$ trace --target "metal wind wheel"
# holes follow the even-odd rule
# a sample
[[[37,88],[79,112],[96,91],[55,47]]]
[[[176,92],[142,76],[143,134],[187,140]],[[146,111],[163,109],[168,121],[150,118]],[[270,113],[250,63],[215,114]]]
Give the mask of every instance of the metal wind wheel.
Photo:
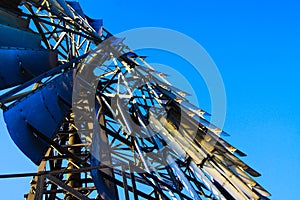
[[[209,114],[193,105],[185,98],[185,92],[172,86],[166,79],[166,75],[155,70],[145,60],[145,56],[141,56],[132,51],[125,43],[124,39],[115,37],[104,28],[102,20],[92,19],[85,15],[78,2],[61,0],[1,0],[0,5],[0,89],[3,90],[0,99],[1,106],[10,136],[21,151],[33,162],[39,166],[36,174],[23,174],[19,176],[33,176],[29,193],[24,196],[27,200],[44,199],[109,199],[266,199],[271,195],[252,178],[261,175],[238,158],[244,154],[221,138],[226,133],[214,126],[205,118]]]

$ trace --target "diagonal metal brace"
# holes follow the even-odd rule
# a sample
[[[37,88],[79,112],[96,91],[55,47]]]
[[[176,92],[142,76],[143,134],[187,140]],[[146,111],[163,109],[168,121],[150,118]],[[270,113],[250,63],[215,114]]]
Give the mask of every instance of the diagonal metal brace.
[[[51,182],[55,184],[60,187],[67,192],[68,192],[78,199],[81,200],[90,200],[90,198],[89,198],[77,191],[71,187],[67,185],[58,179],[51,175],[48,174],[43,176],[46,178]]]

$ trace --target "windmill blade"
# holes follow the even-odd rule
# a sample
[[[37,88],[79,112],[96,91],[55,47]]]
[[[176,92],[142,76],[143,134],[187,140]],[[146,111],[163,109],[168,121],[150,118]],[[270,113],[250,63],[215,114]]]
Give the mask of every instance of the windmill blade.
[[[38,165],[43,157],[49,146],[46,141],[40,139],[39,134],[41,134],[50,140],[52,140],[56,132],[59,128],[64,118],[71,107],[72,93],[72,71],[68,71],[54,79],[40,88],[34,91],[18,101],[9,106],[4,112],[4,118],[11,137],[20,150],[31,160]]]
[[[117,38],[103,27],[103,19],[91,19],[85,14],[78,1],[52,0],[36,0],[14,1],[2,0],[0,4],[0,59],[3,64],[0,69],[0,90],[7,89],[6,93],[0,96],[4,117],[10,136],[21,151],[34,163],[39,166],[38,171],[34,176],[29,193],[24,197],[28,200],[37,199],[103,199],[107,200],[120,199],[185,199],[189,200],[196,199],[266,199],[271,194],[254,180],[260,174],[237,157],[246,155],[221,137],[229,135],[209,121],[210,114],[189,102],[186,97],[187,93],[168,82],[167,75],[158,71],[145,61],[145,56],[140,56],[126,45],[126,38]]]
[[[256,177],[261,175],[231,153],[235,153],[231,150],[236,148],[229,146],[231,147],[225,146],[223,145],[224,141],[222,138],[218,137],[207,128],[209,128],[207,124],[202,124],[202,120],[201,118],[197,118],[197,120],[190,117],[185,113],[183,112],[180,113],[180,117],[178,112],[173,112],[172,114],[173,118],[169,120],[178,127],[176,124],[180,124],[181,127],[185,127],[190,129],[193,131],[188,134],[193,135],[195,136],[193,137],[199,146],[199,147],[204,148],[207,152],[212,153],[214,152],[212,151],[217,151],[221,152],[220,154],[224,163],[226,163],[227,159],[230,164],[227,165],[231,165],[231,163],[233,163],[238,166],[242,168],[250,174]],[[178,117],[173,117],[176,116]]]
[[[34,50],[32,49],[8,49],[0,48],[0,57],[1,63],[7,63],[1,67],[0,72],[0,77],[2,77],[0,80],[0,89],[4,89],[12,87],[26,82],[33,78],[38,76],[42,74],[55,67],[57,62],[57,54],[55,51],[51,51],[39,49]],[[31,58],[35,58],[34,60]]]
[[[0,11],[0,60],[2,64],[6,64],[1,66],[0,73],[0,89],[4,89],[18,85],[24,83],[29,80],[53,68],[57,65],[58,60],[56,51],[48,50],[41,48],[41,36],[29,29],[29,20],[22,18],[13,12],[8,11],[1,8]]]

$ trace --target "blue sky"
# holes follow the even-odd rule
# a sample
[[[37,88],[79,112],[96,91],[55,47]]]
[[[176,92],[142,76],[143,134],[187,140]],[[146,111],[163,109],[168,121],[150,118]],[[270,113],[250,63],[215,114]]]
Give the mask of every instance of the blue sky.
[[[251,166],[262,173],[262,177],[257,179],[262,185],[272,193],[272,199],[295,199],[298,181],[300,177],[300,130],[298,126],[300,122],[300,98],[299,91],[300,81],[299,76],[300,68],[300,3],[294,0],[276,1],[200,1],[160,1],[156,0],[144,2],[135,0],[129,1],[113,0],[115,1],[82,0],[81,3],[85,13],[94,18],[103,18],[105,27],[114,34],[134,28],[143,27],[162,27],[172,29],[183,33],[193,38],[203,46],[210,55],[218,67],[225,85],[227,98],[227,115],[224,129],[232,136],[225,138],[248,155],[244,160]],[[10,139],[2,121],[1,125],[0,155],[2,159],[0,167],[0,173],[34,172],[36,168],[17,148]],[[5,199],[21,199],[23,194],[28,192],[30,179],[8,179],[0,181],[0,187],[2,191],[7,191],[1,196]],[[201,107],[210,110],[210,104],[207,92],[204,88],[198,95]],[[167,56],[157,58],[149,57],[149,61],[154,61],[180,68],[177,62],[166,60]],[[194,87],[201,85],[201,80],[190,77],[191,83]]]
[[[232,135],[226,139],[249,155],[243,160],[263,174],[257,180],[272,193],[272,199],[295,199],[300,172],[300,131],[299,127],[300,121],[300,97],[299,93],[300,79],[298,78],[300,70],[300,3],[294,0],[278,1],[215,1],[188,1],[160,1],[156,0],[146,2],[133,0],[129,1],[110,1],[100,4],[102,8],[94,9],[89,6],[99,1],[90,0],[83,6],[87,13],[93,17],[103,17],[105,26],[112,32],[118,33],[129,29],[148,26],[169,28],[183,33],[191,37],[201,44],[210,55],[218,67],[225,85],[227,98],[227,115],[224,129]],[[207,96],[207,90],[202,90],[198,96],[201,107],[210,110],[209,98]],[[180,68],[173,61],[149,57],[149,61],[153,61]],[[201,80],[190,78],[192,86],[197,86]]]

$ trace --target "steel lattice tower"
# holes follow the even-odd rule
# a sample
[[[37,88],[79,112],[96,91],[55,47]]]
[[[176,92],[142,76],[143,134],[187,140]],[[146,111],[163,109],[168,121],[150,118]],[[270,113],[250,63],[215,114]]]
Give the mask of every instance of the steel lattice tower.
[[[1,62],[0,75],[0,89],[5,91],[0,97],[1,106],[10,136],[23,153],[38,166],[37,172],[32,174],[19,174],[19,176],[33,176],[29,192],[24,196],[28,200],[45,199],[49,200],[54,199],[182,199],[268,199],[269,193],[252,178],[261,175],[237,157],[246,155],[219,137],[225,133],[210,123],[205,117],[207,113],[188,102],[183,92],[168,83],[164,74],[158,72],[147,63],[144,56],[139,56],[128,47],[123,39],[115,37],[104,28],[101,20],[91,19],[84,14],[78,2],[59,0],[1,0],[0,5],[0,58]]]

